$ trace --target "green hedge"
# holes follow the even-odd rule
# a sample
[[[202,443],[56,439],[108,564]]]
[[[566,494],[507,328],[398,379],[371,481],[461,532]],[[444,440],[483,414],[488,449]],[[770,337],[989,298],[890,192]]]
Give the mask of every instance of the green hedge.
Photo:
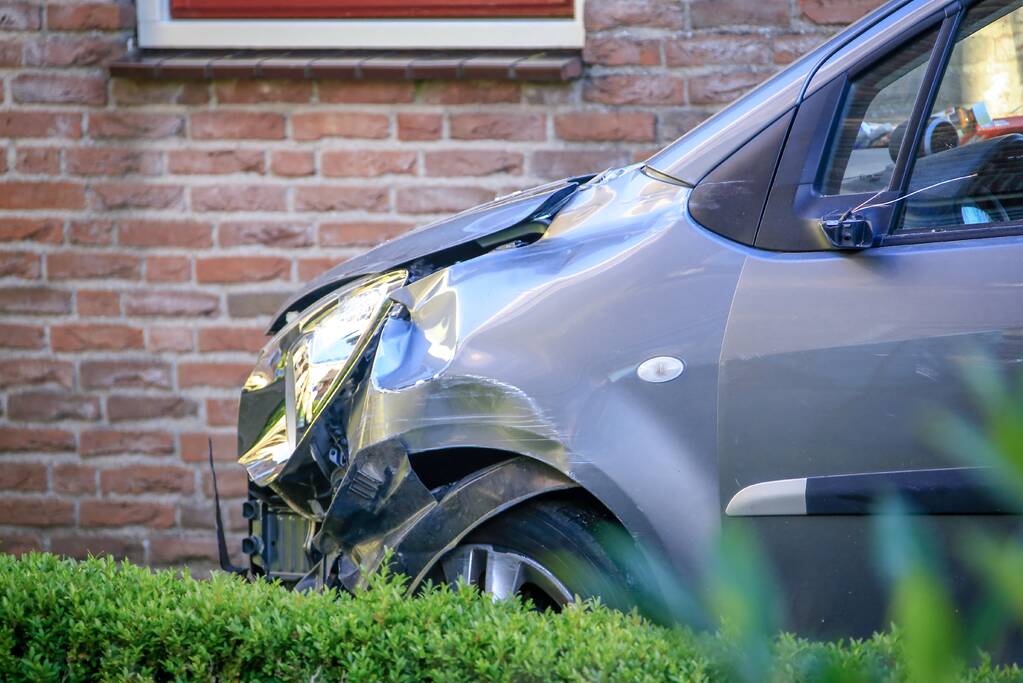
[[[415,599],[404,599],[400,577],[377,576],[370,591],[356,598],[323,594],[297,595],[265,583],[250,584],[223,574],[202,582],[168,571],[156,572],[103,559],[76,562],[38,553],[18,559],[0,555],[0,681],[162,680],[355,681],[434,681],[661,680],[711,681],[731,679],[743,652],[723,637],[665,628],[593,605],[576,605],[560,615],[533,612],[517,602],[494,603],[468,590],[434,589]],[[772,671],[759,680],[898,681],[907,677],[898,660],[899,639],[890,635],[843,644],[812,644],[785,636],[774,642]],[[967,674],[971,680],[1019,681],[1021,672],[982,665]]]

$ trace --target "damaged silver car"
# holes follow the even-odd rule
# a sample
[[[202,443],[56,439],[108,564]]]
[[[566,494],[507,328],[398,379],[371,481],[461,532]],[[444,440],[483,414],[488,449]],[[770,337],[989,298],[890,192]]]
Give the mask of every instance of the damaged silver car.
[[[885,586],[873,570],[869,513],[883,496],[900,494],[944,534],[953,535],[980,515],[996,526],[1013,518],[979,471],[951,460],[921,439],[921,420],[936,407],[964,411],[969,401],[959,376],[962,363],[1016,365],[1023,354],[1023,57],[1016,36],[1023,21],[1023,1],[896,0],[877,10],[642,164],[555,183],[506,197],[431,225],[353,259],[315,280],[284,306],[241,394],[239,458],[250,476],[248,571],[299,586],[359,588],[386,557],[417,586],[427,580],[472,582],[496,596],[522,595],[554,608],[581,594],[626,607],[700,574],[724,522],[744,517],[771,555],[790,600],[787,626],[811,633],[865,634],[882,624]],[[964,572],[955,585],[969,593]]]

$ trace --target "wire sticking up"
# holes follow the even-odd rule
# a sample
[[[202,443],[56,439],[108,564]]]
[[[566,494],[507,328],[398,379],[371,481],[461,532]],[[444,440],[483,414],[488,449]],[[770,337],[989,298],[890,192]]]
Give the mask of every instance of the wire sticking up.
[[[950,183],[977,177],[979,175],[976,171],[974,173],[954,178],[948,179],[935,183],[888,201],[876,204],[869,204],[887,190],[882,189],[859,205],[848,210],[842,214],[839,220],[844,221],[852,214],[865,209],[878,208],[885,207],[931,189]]]

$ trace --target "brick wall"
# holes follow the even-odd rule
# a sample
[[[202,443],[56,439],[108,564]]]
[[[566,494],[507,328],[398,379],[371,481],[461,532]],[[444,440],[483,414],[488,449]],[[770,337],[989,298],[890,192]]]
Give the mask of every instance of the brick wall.
[[[632,162],[663,145],[878,2],[874,0],[588,0],[587,77],[566,85],[525,85],[503,82],[184,82],[109,80],[103,64],[122,54],[134,24],[133,6],[111,2],[0,2],[0,550],[44,549],[77,556],[107,552],[155,565],[190,563],[202,569],[214,556],[209,476],[204,466],[207,436],[213,437],[234,530],[243,528],[237,504],[245,489],[244,475],[233,462],[238,388],[263,340],[264,326],[283,295],[335,263],[422,222],[552,178]]]

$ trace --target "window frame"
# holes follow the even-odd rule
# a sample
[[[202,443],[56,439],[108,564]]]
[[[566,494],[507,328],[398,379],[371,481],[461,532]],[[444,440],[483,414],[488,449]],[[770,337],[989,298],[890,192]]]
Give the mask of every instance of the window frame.
[[[143,48],[228,49],[368,49],[407,50],[430,49],[471,50],[530,49],[581,49],[585,39],[583,20],[584,0],[573,0],[573,17],[457,18],[243,19],[177,19],[172,16],[170,0],[137,0],[139,46]]]

